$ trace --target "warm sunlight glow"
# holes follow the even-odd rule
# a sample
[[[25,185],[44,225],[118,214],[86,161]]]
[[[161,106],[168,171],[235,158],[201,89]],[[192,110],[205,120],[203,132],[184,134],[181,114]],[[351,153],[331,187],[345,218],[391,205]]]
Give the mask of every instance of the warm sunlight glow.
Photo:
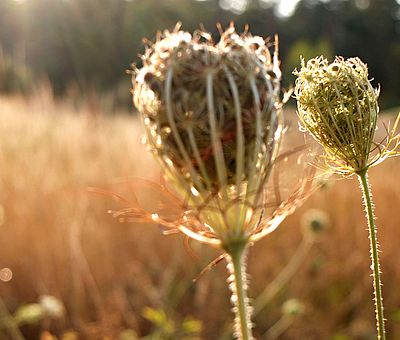
[[[294,12],[296,8],[296,6],[300,0],[282,0],[278,2],[277,10],[277,14],[282,17],[287,17],[291,16]]]

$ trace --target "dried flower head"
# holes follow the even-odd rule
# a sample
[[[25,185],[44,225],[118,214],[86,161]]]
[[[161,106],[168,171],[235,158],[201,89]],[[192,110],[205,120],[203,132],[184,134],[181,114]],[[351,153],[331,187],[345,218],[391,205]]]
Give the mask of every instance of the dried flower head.
[[[215,44],[210,35],[200,30],[192,34],[181,31],[178,25],[173,32],[165,31],[154,44],[149,45],[143,57],[143,67],[134,73],[133,82],[134,103],[143,118],[147,133],[147,142],[170,180],[190,204],[203,208],[199,216],[202,224],[219,239],[248,237],[257,224],[261,211],[253,209],[262,201],[262,189],[270,174],[277,152],[282,130],[280,114],[280,73],[276,48],[274,56],[269,50],[270,44],[260,37],[254,37],[247,33],[238,36],[233,26],[221,34],[221,40]]]
[[[336,57],[334,62],[330,63],[323,56],[309,60],[306,64],[303,59],[300,71],[293,71],[297,77],[295,91],[298,108],[298,114],[302,128],[310,132],[314,139],[324,147],[327,164],[336,172],[342,174],[350,174],[364,170],[390,156],[394,155],[399,142],[399,137],[395,134],[396,124],[393,130],[387,133],[386,142],[374,143],[374,136],[376,129],[379,109],[378,104],[379,89],[373,88],[369,79],[367,66],[358,58],[351,58],[346,60],[341,57]]]
[[[221,39],[215,43],[209,33],[201,31],[191,34],[181,31],[179,25],[172,31],[164,31],[154,44],[149,43],[143,58],[143,68],[133,70],[133,98],[135,106],[141,114],[146,130],[146,143],[159,162],[168,181],[161,186],[162,196],[170,197],[157,207],[176,204],[172,214],[168,208],[153,213],[138,207],[138,203],[113,213],[131,220],[143,220],[143,216],[171,229],[180,231],[197,240],[225,248],[230,243],[255,241],[271,231],[307,196],[311,183],[307,179],[313,176],[312,172],[302,171],[308,163],[298,157],[303,148],[291,149],[287,148],[278,155],[284,128],[281,110],[280,87],[281,73],[279,67],[277,42],[273,43],[247,33],[237,34],[232,24],[226,31],[221,31]],[[293,171],[295,182],[290,182],[290,190],[281,193],[280,186],[283,176],[272,170],[285,163],[302,169],[301,176]]]

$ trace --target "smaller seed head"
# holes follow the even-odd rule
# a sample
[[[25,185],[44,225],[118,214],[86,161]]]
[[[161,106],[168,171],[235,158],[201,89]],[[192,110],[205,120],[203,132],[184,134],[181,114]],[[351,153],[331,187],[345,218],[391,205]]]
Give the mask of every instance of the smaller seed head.
[[[304,309],[305,309],[304,305],[300,300],[296,299],[290,299],[286,301],[285,301],[283,305],[282,306],[282,311],[283,315],[289,317],[293,317],[298,316],[304,313]]]
[[[333,63],[322,57],[318,57],[310,60],[306,64],[303,59],[300,71],[295,70],[294,73],[297,77],[295,89],[295,96],[297,100],[297,112],[300,120],[301,128],[308,131],[324,148],[327,159],[334,160],[336,170],[347,172],[355,172],[363,170],[369,166],[370,154],[379,110],[378,103],[379,89],[373,88],[368,77],[367,65],[358,58],[351,58],[346,60],[341,57],[336,57]]]
[[[301,220],[301,224],[303,229],[304,237],[309,238],[307,239],[313,240],[322,232],[329,226],[330,219],[327,213],[322,210],[318,209],[310,209],[304,213]]]

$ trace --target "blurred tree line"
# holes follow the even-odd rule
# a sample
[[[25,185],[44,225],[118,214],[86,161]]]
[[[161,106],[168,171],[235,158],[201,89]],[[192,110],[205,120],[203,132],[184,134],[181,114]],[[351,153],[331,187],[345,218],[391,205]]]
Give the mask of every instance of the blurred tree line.
[[[300,0],[293,14],[288,17],[277,16],[278,0],[80,0],[0,0],[0,92],[27,91],[41,78],[48,78],[55,92],[61,95],[73,88],[81,94],[96,91],[126,95],[129,79],[124,73],[132,61],[141,64],[137,54],[143,52],[142,37],[154,39],[157,30],[174,27],[176,21],[181,21],[185,30],[191,31],[198,28],[200,24],[217,35],[216,23],[220,22],[224,27],[233,19],[239,31],[248,23],[252,33],[264,36],[279,34],[285,87],[290,86],[293,81],[292,70],[300,64],[299,55],[309,58],[321,54],[331,58],[335,55],[358,56],[368,63],[371,75],[382,87],[382,104],[386,107],[400,104],[400,0]]]

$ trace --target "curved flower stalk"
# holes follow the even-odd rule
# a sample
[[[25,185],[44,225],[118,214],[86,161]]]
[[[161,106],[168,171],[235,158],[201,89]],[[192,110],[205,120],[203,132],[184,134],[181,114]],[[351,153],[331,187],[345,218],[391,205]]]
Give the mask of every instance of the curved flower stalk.
[[[159,163],[167,182],[159,186],[166,198],[165,203],[174,205],[173,213],[163,205],[158,205],[159,211],[142,208],[136,199],[124,209],[115,211],[113,215],[136,221],[151,220],[165,226],[172,232],[179,231],[193,239],[222,249],[228,262],[228,268],[231,275],[228,280],[232,293],[233,310],[235,314],[235,336],[239,339],[252,339],[251,308],[246,294],[247,284],[245,269],[245,257],[249,244],[258,240],[276,228],[286,216],[306,198],[311,190],[315,169],[308,166],[306,160],[298,157],[305,148],[293,149],[279,152],[284,126],[281,109],[280,90],[281,73],[279,67],[277,42],[269,42],[245,32],[239,36],[232,25],[222,33],[219,41],[215,43],[208,33],[199,30],[192,35],[180,30],[179,24],[172,32],[164,31],[154,44],[149,43],[143,58],[143,68],[133,70],[133,101],[142,117],[146,131],[147,145]],[[299,181],[298,172],[290,190],[281,191],[282,177],[277,170],[279,164],[290,164],[294,158],[293,166],[304,169]],[[269,51],[275,45],[274,52]]]
[[[385,339],[383,307],[378,250],[372,198],[368,181],[367,172],[370,167],[378,164],[389,157],[399,155],[400,135],[395,132],[400,119],[399,114],[392,129],[386,129],[386,137],[381,141],[374,141],[379,109],[378,104],[379,89],[373,88],[368,77],[367,65],[358,58],[345,59],[337,56],[332,64],[322,57],[318,57],[310,60],[306,64],[303,59],[301,70],[293,72],[297,77],[295,91],[295,96],[297,100],[297,111],[301,127],[304,131],[308,131],[318,143],[322,145],[325,151],[324,158],[330,170],[335,173],[349,176],[356,174],[359,179],[363,194],[369,229],[370,245],[374,283],[375,304],[377,323],[378,339]]]

